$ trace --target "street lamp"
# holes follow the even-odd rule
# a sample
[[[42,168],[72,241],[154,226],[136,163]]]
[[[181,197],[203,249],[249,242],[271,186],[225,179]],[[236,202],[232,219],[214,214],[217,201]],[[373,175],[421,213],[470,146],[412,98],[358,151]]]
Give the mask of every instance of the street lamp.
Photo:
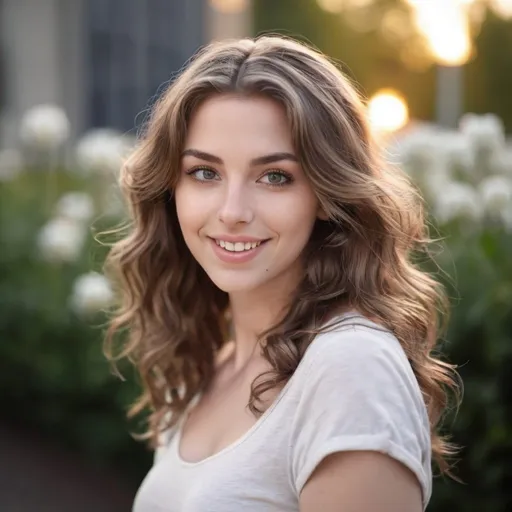
[[[464,88],[463,79],[463,67],[470,57],[471,51],[471,42],[469,32],[469,22],[466,10],[472,0],[432,0],[426,1],[408,0],[414,11],[416,24],[421,33],[425,36],[430,51],[437,63],[436,118],[438,124],[445,127],[455,128],[463,111]]]

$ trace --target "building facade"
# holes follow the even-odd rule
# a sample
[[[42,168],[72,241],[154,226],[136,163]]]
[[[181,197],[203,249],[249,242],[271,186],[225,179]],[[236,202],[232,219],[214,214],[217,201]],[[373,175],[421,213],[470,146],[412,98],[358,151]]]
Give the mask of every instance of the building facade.
[[[64,108],[70,118],[74,137],[93,127],[113,127],[128,133],[136,129],[144,119],[144,113],[169,81],[198,47],[213,39],[250,35],[250,1],[196,0],[0,0],[0,146],[9,146],[15,143],[19,120],[24,111],[33,106],[44,103],[56,104]]]

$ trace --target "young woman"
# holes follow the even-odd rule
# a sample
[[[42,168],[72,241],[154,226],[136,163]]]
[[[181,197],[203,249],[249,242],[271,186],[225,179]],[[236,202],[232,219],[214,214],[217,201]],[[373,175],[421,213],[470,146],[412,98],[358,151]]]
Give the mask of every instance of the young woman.
[[[134,512],[314,512],[420,512],[431,496],[431,454],[444,472],[450,447],[435,431],[447,401],[446,391],[455,387],[454,369],[431,355],[438,336],[438,315],[444,299],[438,284],[410,260],[428,244],[420,200],[405,176],[381,163],[367,128],[363,105],[347,79],[326,57],[296,42],[274,36],[211,44],[197,55],[163,95],[154,109],[140,144],[123,169],[121,181],[134,217],[130,234],[113,248],[108,261],[121,283],[123,303],[110,328],[109,338],[127,327],[130,337],[122,354],[137,365],[145,391],[131,413],[151,408],[147,435],[156,451],[155,463],[137,494]]]

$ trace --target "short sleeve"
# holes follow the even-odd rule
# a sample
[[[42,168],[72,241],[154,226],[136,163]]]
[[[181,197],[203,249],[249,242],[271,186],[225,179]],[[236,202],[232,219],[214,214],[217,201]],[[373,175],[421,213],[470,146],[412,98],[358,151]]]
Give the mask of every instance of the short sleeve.
[[[398,341],[392,334],[364,326],[355,326],[349,329],[325,333],[315,340],[305,356],[311,359],[304,377],[293,420],[290,457],[292,480],[298,495],[318,464],[328,455],[336,452],[368,450],[381,452],[401,462],[416,475],[422,488],[424,505],[428,503],[431,493],[431,451],[429,423],[426,408],[416,379],[406,356]]]

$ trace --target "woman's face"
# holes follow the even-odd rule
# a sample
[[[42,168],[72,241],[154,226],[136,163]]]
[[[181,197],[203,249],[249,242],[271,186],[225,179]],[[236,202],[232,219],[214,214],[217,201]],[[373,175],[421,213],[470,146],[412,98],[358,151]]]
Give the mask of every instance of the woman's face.
[[[253,290],[270,285],[280,287],[296,284],[301,272],[300,256],[310,236],[319,210],[317,199],[296,157],[285,111],[276,101],[261,97],[240,97],[233,95],[218,95],[208,99],[199,106],[191,118],[182,156],[180,176],[175,192],[178,218],[186,244],[194,257],[217,286],[227,293]]]

